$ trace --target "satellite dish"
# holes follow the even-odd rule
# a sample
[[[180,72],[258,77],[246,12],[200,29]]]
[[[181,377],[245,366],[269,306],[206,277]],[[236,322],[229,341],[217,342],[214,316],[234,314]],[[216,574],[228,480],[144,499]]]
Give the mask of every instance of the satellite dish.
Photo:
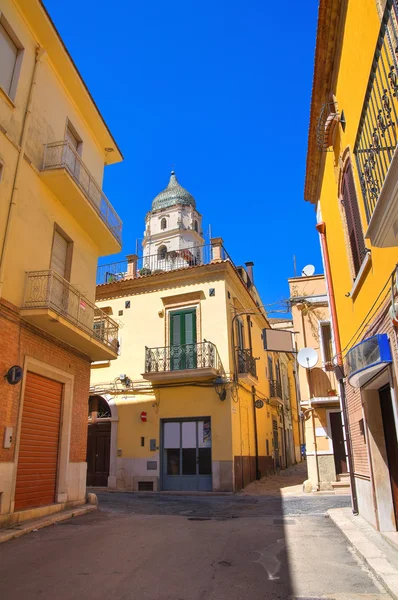
[[[309,347],[301,349],[298,353],[297,359],[300,366],[307,369],[313,368],[317,364],[318,360],[318,354],[315,349]]]
[[[315,269],[314,265],[308,264],[310,265],[306,265],[302,270],[302,276],[307,277],[314,275],[315,271]]]

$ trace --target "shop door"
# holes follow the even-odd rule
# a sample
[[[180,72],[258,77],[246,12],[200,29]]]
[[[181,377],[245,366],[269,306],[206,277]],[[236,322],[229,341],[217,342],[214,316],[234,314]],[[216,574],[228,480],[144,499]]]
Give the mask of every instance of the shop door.
[[[379,389],[379,394],[385,440],[387,456],[392,492],[396,521],[398,524],[398,453],[397,434],[395,424],[395,420],[390,389],[389,385]]]
[[[60,422],[63,388],[62,383],[28,372],[26,378],[22,415],[15,496],[15,510],[19,510],[51,504],[55,502],[57,475]]]
[[[110,456],[110,445],[111,423],[109,421],[102,423],[89,423],[88,428],[87,453],[87,486],[96,486],[107,487],[108,483]]]
[[[210,418],[195,420],[163,421],[162,438],[162,489],[175,491],[179,490],[186,491],[212,491],[211,426]]]
[[[177,370],[192,369],[196,368],[197,360],[196,331],[196,309],[188,309],[190,310],[174,311],[170,313],[170,366],[171,370]]]
[[[336,475],[347,473],[347,463],[344,440],[341,412],[329,412],[333,448],[334,460],[335,465]]]

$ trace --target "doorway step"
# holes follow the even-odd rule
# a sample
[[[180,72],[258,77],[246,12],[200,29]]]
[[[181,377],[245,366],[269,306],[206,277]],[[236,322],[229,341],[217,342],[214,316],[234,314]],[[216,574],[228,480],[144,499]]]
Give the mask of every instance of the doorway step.
[[[332,487],[336,494],[349,495],[350,493],[350,480],[348,472],[337,476],[337,481],[333,482],[331,482]]]

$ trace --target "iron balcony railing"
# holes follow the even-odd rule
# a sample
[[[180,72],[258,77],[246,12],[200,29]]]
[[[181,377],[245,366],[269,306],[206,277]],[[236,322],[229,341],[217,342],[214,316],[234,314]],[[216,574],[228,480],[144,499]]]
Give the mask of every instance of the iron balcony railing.
[[[170,251],[166,250],[165,246],[161,247],[158,253],[145,256],[137,257],[99,266],[97,272],[97,284],[104,284],[122,280],[128,277],[135,278],[192,267],[193,266],[209,264],[215,259],[228,260],[233,264],[226,250],[221,246],[217,246],[217,256],[215,256],[215,247],[210,244],[201,244]]]
[[[217,347],[212,343],[208,341],[197,343],[189,344],[152,348],[145,347],[145,373],[168,372],[180,370],[210,368],[214,369],[219,373],[225,373],[218,353]]]
[[[354,148],[368,224],[374,211],[390,165],[397,146],[398,134],[398,31],[397,23],[398,7],[397,0],[387,0],[374,55]]]
[[[67,170],[73,179],[97,213],[107,226],[117,240],[121,243],[122,231],[122,222],[113,207],[83,162],[80,156],[68,141],[64,140],[58,142],[50,143],[45,145],[43,164],[43,170],[51,170],[63,168]]]
[[[269,379],[270,387],[270,396],[282,399],[282,389],[281,382],[277,380],[273,380]]]
[[[256,378],[257,378],[256,367],[256,359],[254,358],[250,349],[244,349],[237,347],[236,350],[237,354],[237,358],[238,374],[249,374]]]
[[[105,313],[91,302],[67,281],[55,272],[50,270],[44,271],[27,272],[26,279],[25,294],[22,308],[29,309],[47,308],[52,310],[109,348],[118,351],[118,324]]]

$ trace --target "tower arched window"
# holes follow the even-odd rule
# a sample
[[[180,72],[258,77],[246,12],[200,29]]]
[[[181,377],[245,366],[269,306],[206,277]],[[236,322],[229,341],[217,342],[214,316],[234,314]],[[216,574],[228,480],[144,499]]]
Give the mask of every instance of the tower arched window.
[[[198,221],[196,220],[194,220],[194,228],[195,232],[198,232]]]
[[[166,218],[162,218],[161,221],[161,230],[165,230],[167,227],[167,222]]]
[[[162,260],[166,259],[167,255],[167,248],[165,245],[161,245],[158,251],[158,257],[161,261]]]

